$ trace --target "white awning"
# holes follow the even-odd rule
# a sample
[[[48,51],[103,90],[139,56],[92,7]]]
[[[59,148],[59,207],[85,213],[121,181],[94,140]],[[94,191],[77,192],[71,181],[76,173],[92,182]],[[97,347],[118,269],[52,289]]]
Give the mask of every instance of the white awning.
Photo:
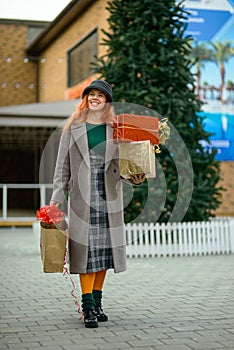
[[[39,127],[52,127],[56,128],[58,126],[74,112],[75,108],[79,101],[80,100],[71,100],[67,101],[60,101],[45,103],[39,103],[23,105],[12,106],[0,107],[0,127]]]
[[[59,126],[64,122],[63,118],[27,118],[21,117],[23,118],[15,117],[0,117],[0,127],[44,127],[55,128]]]

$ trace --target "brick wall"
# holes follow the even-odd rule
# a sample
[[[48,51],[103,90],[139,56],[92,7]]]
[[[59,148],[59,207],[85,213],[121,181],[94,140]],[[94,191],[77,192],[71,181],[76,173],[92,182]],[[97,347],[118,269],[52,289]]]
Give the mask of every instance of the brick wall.
[[[29,25],[27,21],[1,20],[0,23],[0,106],[16,105],[36,102],[36,64],[25,57],[25,50],[28,43],[28,35]]]
[[[223,192],[222,199],[222,203],[221,205],[215,213],[216,215],[221,216],[234,216],[234,166],[234,162],[228,161],[224,162],[221,162],[221,170],[222,180],[220,183],[226,190],[227,191]]]
[[[105,8],[106,4],[106,0],[99,0],[92,3],[87,11],[82,12],[75,22],[70,25],[58,38],[53,41],[49,47],[41,54],[39,68],[39,83],[40,91],[39,98],[40,102],[62,100],[66,99],[68,69],[67,60],[67,52],[74,46],[84,37],[98,25],[98,31],[99,43],[102,39],[103,34],[102,34],[101,29],[107,27],[107,12]],[[104,53],[104,47],[99,47],[99,54]]]

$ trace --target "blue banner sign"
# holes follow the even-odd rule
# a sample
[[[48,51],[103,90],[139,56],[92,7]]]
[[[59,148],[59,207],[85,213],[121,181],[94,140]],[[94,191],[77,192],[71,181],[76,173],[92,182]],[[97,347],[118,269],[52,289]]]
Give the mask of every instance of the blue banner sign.
[[[222,161],[234,161],[234,114],[202,112],[200,115],[205,116],[204,123],[204,129],[208,132],[214,133],[210,138],[210,144],[202,140],[201,143],[204,147],[210,149],[214,148],[217,150],[216,159]]]
[[[221,91],[220,61],[217,59],[216,63],[209,61],[201,61],[199,91],[199,96],[206,103],[205,111],[200,114],[205,115],[204,122],[204,127],[207,132],[214,133],[210,138],[210,143],[206,143],[204,140],[200,142],[205,148],[217,150],[216,159],[222,161],[234,161],[234,89],[231,87],[234,86],[234,58],[231,54],[224,63],[225,77],[224,86]],[[226,42],[234,42],[234,0],[185,0],[183,4],[186,11],[188,12],[187,27],[185,34],[191,36],[195,39],[194,45],[201,44],[210,49],[212,48],[210,43],[218,43],[220,46]],[[194,65],[194,72],[198,73],[197,69]]]

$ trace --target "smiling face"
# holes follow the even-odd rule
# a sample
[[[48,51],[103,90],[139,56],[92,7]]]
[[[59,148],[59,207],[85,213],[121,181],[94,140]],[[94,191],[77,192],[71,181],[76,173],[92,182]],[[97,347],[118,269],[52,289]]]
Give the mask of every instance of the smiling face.
[[[106,96],[102,91],[95,89],[91,89],[88,95],[88,106],[90,110],[95,111],[101,111],[104,107],[107,100]]]

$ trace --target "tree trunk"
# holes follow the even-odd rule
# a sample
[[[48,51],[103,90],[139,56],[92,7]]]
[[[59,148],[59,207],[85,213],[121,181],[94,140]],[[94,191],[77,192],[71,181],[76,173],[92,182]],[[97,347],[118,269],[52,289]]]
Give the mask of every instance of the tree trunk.
[[[197,67],[197,82],[196,86],[197,90],[197,96],[200,101],[200,88],[201,88],[200,84],[201,76],[201,72],[200,67]]]
[[[221,103],[224,104],[225,102],[224,94],[225,82],[225,71],[224,64],[222,63],[220,64],[220,68],[221,84]]]

